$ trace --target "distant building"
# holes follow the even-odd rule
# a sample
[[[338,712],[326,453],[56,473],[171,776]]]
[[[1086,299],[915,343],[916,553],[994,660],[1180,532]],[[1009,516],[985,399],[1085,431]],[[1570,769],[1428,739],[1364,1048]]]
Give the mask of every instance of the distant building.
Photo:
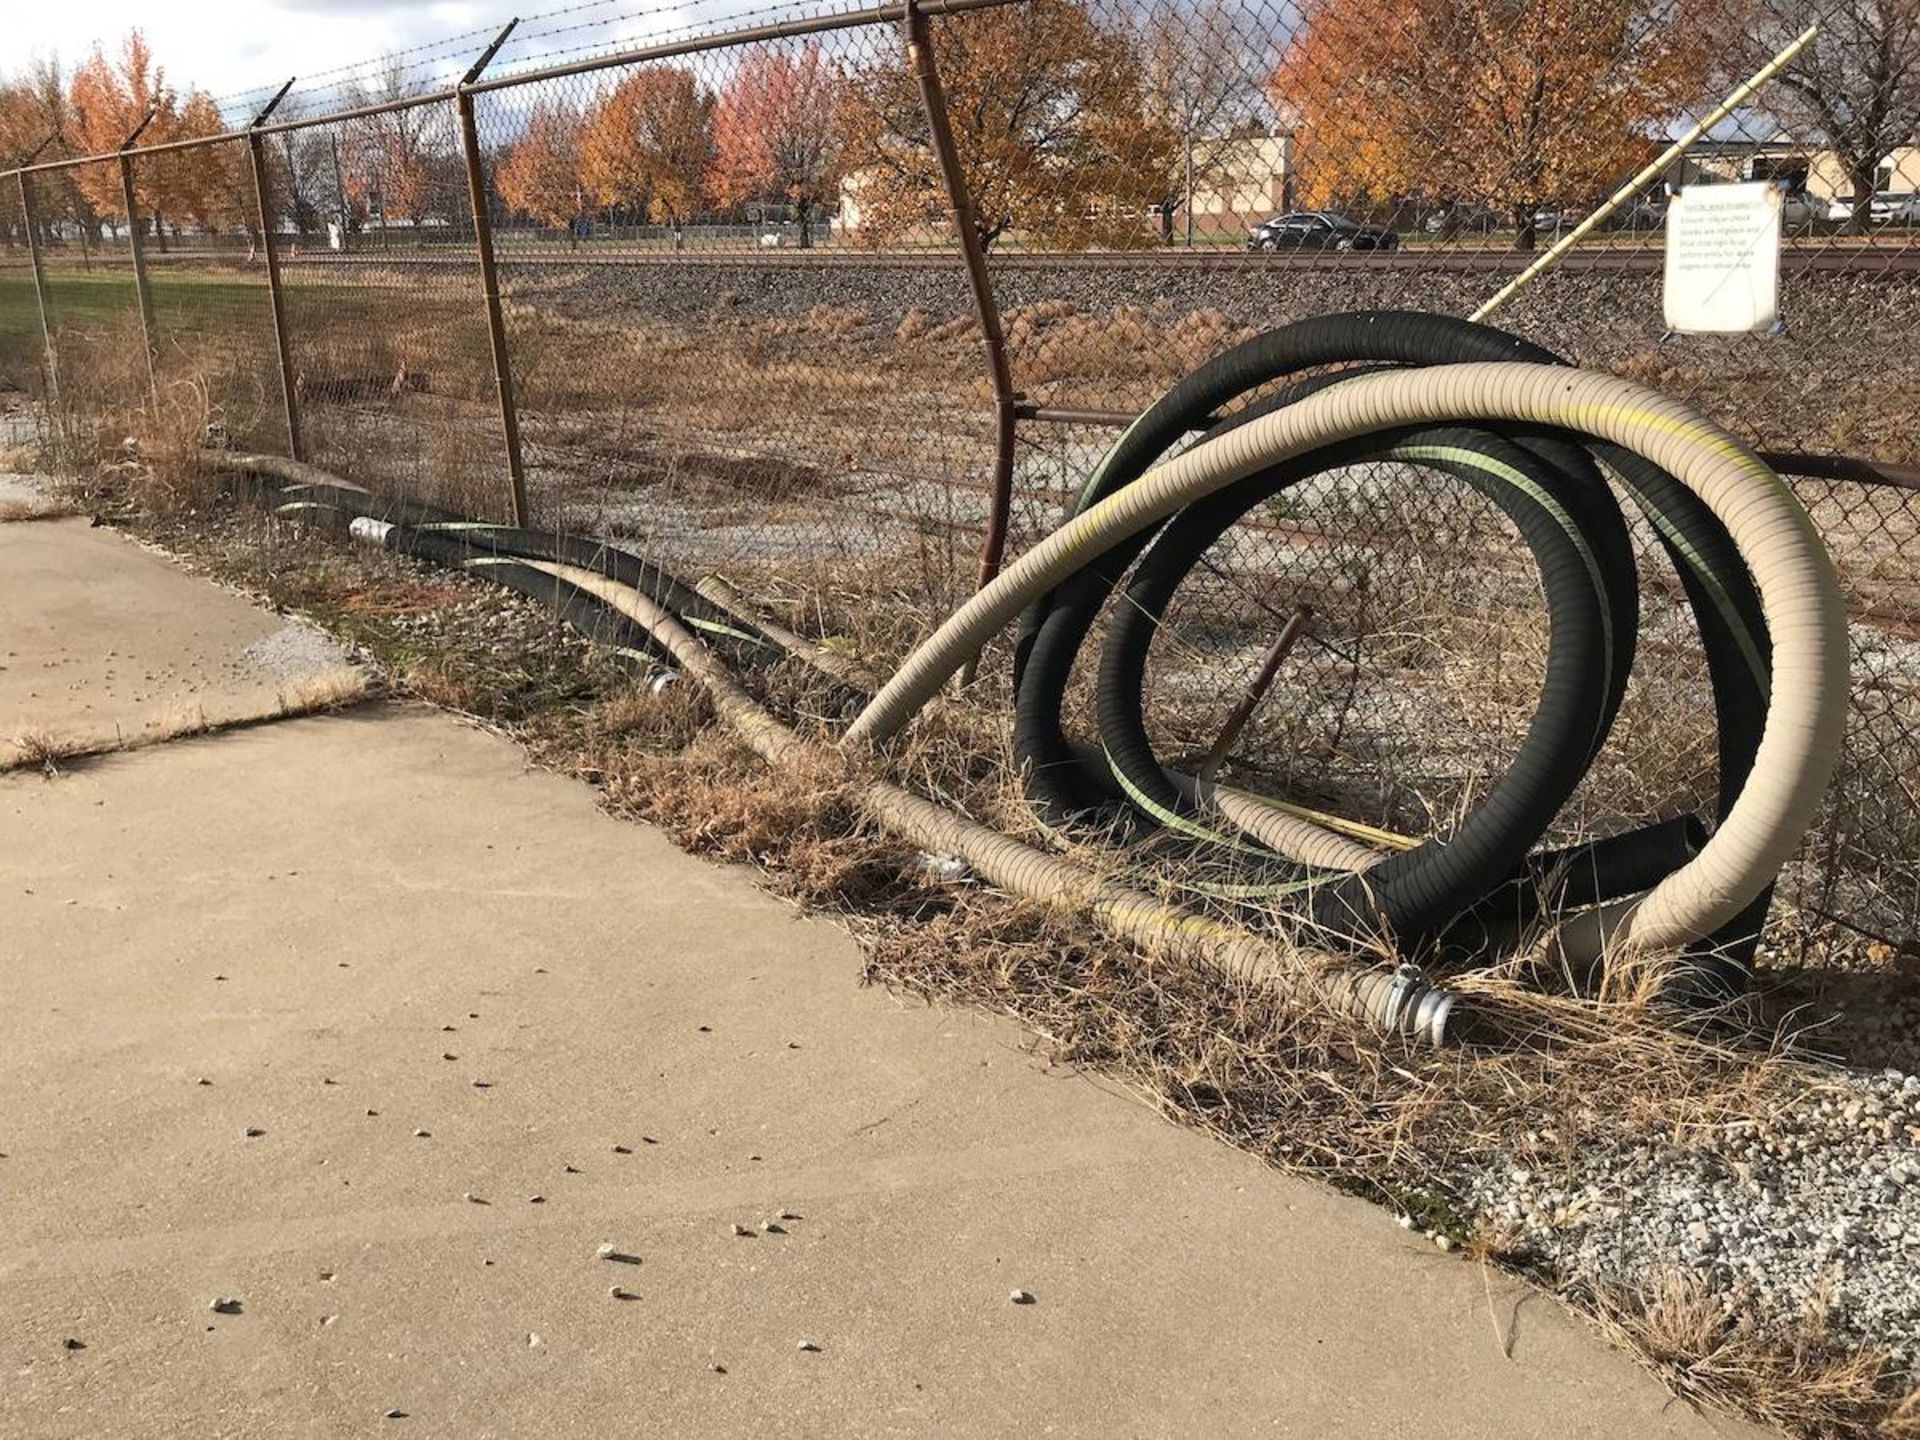
[[[1834,152],[1816,145],[1802,145],[1783,138],[1764,141],[1700,141],[1667,174],[1668,189],[1677,191],[1689,184],[1775,179],[1791,193],[1804,193],[1812,201],[1829,204],[1853,193],[1853,181]],[[1910,144],[1894,148],[1879,165],[1876,193],[1920,193],[1920,144]]]
[[[1246,230],[1276,213],[1294,209],[1294,139],[1289,134],[1222,139],[1202,137],[1195,141],[1195,178],[1190,207],[1196,231]],[[1182,204],[1176,212],[1176,228],[1183,228],[1189,206]]]
[[[1277,212],[1292,208],[1293,173],[1293,137],[1279,134],[1238,137],[1198,136],[1193,143],[1193,190],[1190,210],[1196,232],[1244,231]],[[851,172],[841,180],[837,215],[832,220],[833,233],[850,238],[858,233],[864,221],[863,195],[882,178],[876,170],[864,169]],[[1189,210],[1182,174],[1173,178],[1176,200],[1172,225],[1177,232],[1184,229]],[[1158,224],[1158,208],[1142,224]]]

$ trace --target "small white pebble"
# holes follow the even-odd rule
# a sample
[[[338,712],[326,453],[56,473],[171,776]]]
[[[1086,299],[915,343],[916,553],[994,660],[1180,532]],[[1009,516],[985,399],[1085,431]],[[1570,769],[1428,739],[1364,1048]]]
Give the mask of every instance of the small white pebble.
[[[1034,1296],[1024,1289],[1016,1288],[1009,1292],[1010,1303],[1017,1305],[1030,1305],[1034,1303]]]
[[[738,1237],[751,1237],[754,1232],[749,1228],[735,1221],[731,1226],[732,1234]]]
[[[1438,1249],[1444,1253],[1450,1253],[1455,1247],[1452,1238],[1442,1233],[1434,1233],[1433,1242]]]
[[[821,1347],[817,1342],[802,1338],[797,1345],[797,1349],[803,1352],[816,1353],[820,1351]]]

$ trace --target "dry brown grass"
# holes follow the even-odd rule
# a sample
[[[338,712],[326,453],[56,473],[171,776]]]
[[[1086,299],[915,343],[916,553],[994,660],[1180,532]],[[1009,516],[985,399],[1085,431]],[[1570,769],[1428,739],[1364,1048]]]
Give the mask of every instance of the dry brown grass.
[[[1757,1325],[1747,1307],[1711,1294],[1696,1275],[1671,1271],[1634,1290],[1611,1290],[1583,1296],[1589,1313],[1608,1337],[1646,1362],[1675,1393],[1692,1400],[1740,1409],[1759,1421],[1804,1436],[1910,1438],[1920,1415],[1920,1390],[1895,1401],[1892,1387],[1898,1383],[1885,1356],[1845,1344],[1827,1332],[1817,1316],[1792,1333],[1780,1334]]]
[[[43,728],[26,732],[0,748],[0,771],[38,768],[52,778],[81,761],[138,750],[177,740],[251,727],[283,719],[333,711],[363,702],[374,693],[367,671],[343,666],[311,676],[279,695],[271,712],[227,717],[211,716],[198,704],[186,703],[161,715],[133,735],[118,735],[112,738],[63,735]]]
[[[0,773],[17,769],[39,769],[50,777],[58,775],[62,763],[86,751],[76,742],[44,728],[34,728],[12,737],[0,752]]]
[[[26,499],[0,499],[0,523],[17,523],[73,517],[81,512],[71,504],[57,497],[36,497]]]
[[[1098,1067],[1141,1087],[1177,1119],[1205,1127],[1277,1164],[1317,1174],[1417,1214],[1424,1224],[1467,1238],[1471,1228],[1448,1180],[1465,1158],[1497,1156],[1549,1170],[1624,1135],[1676,1142],[1726,1120],[1767,1113],[1815,1081],[1762,1034],[1673,1028],[1640,988],[1596,1001],[1538,995],[1507,973],[1463,978],[1461,989],[1531,1043],[1499,1053],[1418,1054],[1388,1048],[1337,1013],[1280,1008],[1269,994],[1198,971],[1151,962],[1071,922],[978,891],[937,888],[919,877],[912,855],[861,823],[850,776],[839,766],[770,771],[713,728],[702,700],[685,687],[658,696],[621,687],[554,700],[552,687],[524,688],[518,655],[500,663],[452,649],[391,657],[407,691],[514,728],[544,762],[598,783],[614,810],[661,825],[690,849],[759,866],[783,894],[846,914],[868,944],[870,977],[933,998],[1006,1011],[1033,1027],[1060,1061]],[[1598,1297],[1570,1294],[1687,1390],[1810,1433],[1862,1433],[1894,1413],[1883,1376],[1865,1362],[1806,1349],[1804,1363],[1781,1361],[1776,1337],[1708,1325],[1685,1294]],[[768,561],[749,587],[803,635],[834,637],[883,670],[904,653],[969,577],[963,564],[944,577],[928,555],[906,554],[835,561]],[[932,712],[894,763],[896,777],[1009,828],[1026,823],[1009,771],[1001,707],[959,703]],[[873,377],[836,373],[828,343],[863,344],[863,325],[824,315],[809,333],[759,333],[761,401],[776,413],[811,402],[828,423],[870,413]],[[1457,672],[1459,714],[1523,713],[1525,686],[1459,665],[1494,636],[1484,615],[1458,614],[1452,630],[1407,636],[1404,622],[1443,596],[1447,575],[1438,569],[1379,620],[1405,645],[1406,667]],[[1148,374],[1163,361],[1142,348],[1151,316],[1097,322],[1057,308],[1031,317],[1031,343],[1108,347],[1115,374]],[[683,335],[679,348],[650,353],[648,374],[666,402],[725,427],[738,393],[712,384]],[[326,576],[278,579],[287,595],[310,583],[347,619],[404,614],[419,599],[387,594],[347,559]],[[624,336],[615,354],[635,358],[654,337]],[[918,332],[934,374],[940,325]],[[1631,790],[1647,777],[1630,767],[1609,780]],[[1420,801],[1443,813],[1453,801],[1438,792]],[[1640,720],[1652,735],[1662,717],[1655,705]],[[805,696],[772,696],[793,712]],[[457,445],[440,459],[466,463]]]

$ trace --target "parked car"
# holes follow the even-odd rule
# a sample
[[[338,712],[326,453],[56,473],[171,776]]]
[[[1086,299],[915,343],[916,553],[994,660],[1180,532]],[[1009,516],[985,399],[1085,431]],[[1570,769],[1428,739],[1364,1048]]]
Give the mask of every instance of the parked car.
[[[1268,252],[1303,249],[1331,249],[1345,251],[1386,251],[1398,248],[1398,236],[1391,230],[1365,227],[1337,212],[1291,212],[1275,216],[1252,229],[1248,242],[1248,250]]]
[[[1920,192],[1882,192],[1874,196],[1870,203],[1870,218],[1875,223],[1890,223],[1909,224],[1920,223]]]
[[[1483,204],[1463,203],[1440,209],[1427,216],[1422,227],[1428,234],[1491,234],[1500,229],[1504,223],[1503,218],[1490,207]]]
[[[1804,190],[1791,190],[1779,185],[1782,197],[1782,225],[1788,229],[1803,229],[1824,216],[1824,208]]]
[[[1665,203],[1649,199],[1644,199],[1622,208],[1614,215],[1613,224],[1617,228],[1639,231],[1657,230],[1665,226],[1667,215],[1667,207]]]

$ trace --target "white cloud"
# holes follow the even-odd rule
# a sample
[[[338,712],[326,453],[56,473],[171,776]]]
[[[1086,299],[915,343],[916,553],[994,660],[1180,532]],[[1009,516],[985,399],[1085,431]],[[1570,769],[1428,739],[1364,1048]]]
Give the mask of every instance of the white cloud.
[[[92,0],[80,5],[8,0],[6,45],[0,68],[23,64],[28,58],[56,55],[69,70],[99,44],[111,54],[131,29],[142,28],[170,82],[178,88],[197,87],[222,97],[252,91],[270,92],[290,75],[311,77],[392,51],[444,39],[463,31],[504,23],[514,12],[513,0],[433,0],[423,3],[387,0],[257,0]]]

